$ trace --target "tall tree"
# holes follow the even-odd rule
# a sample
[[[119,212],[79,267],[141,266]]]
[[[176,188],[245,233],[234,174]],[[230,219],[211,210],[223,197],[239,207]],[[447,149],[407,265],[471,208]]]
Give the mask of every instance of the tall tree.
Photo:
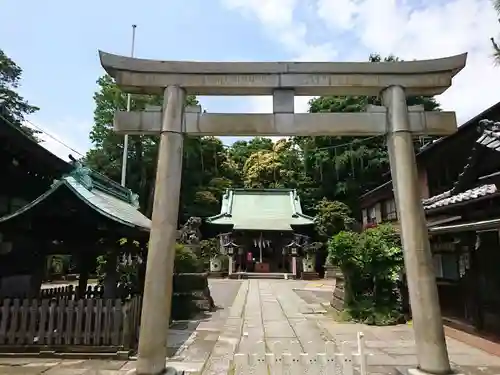
[[[270,138],[256,137],[248,141],[241,140],[234,143],[228,150],[228,155],[230,159],[234,164],[234,168],[236,173],[233,185],[241,187],[245,184],[244,170],[246,162],[254,153],[273,150],[273,143]]]
[[[228,154],[221,141],[213,137],[194,137],[186,136],[183,149],[183,169],[179,218],[182,223],[191,216],[210,216],[219,212],[222,194],[236,178],[234,163],[229,159]],[[112,128],[114,111],[126,109],[127,95],[121,91],[109,75],[99,77],[97,91],[94,95],[95,106],[93,127],[89,135],[94,147],[85,155],[88,166],[101,172],[118,182],[120,180],[123,150],[123,136],[116,134]],[[152,210],[157,158],[159,143],[159,136],[136,136],[129,136],[127,187],[139,194],[141,211],[150,217]],[[155,95],[131,95],[131,110],[142,111],[149,105],[162,105],[163,97]],[[186,105],[198,105],[198,100],[193,96],[187,96]]]
[[[303,166],[310,183],[305,194],[304,204],[307,211],[315,213],[315,203],[324,198],[334,201],[342,201],[349,205],[353,212],[357,212],[358,199],[361,194],[375,187],[388,180],[388,157],[384,137],[341,137],[294,137],[293,140],[303,154]],[[325,96],[312,99],[309,103],[309,112],[313,113],[322,112],[360,112],[365,111],[368,105],[382,105],[379,97],[349,96]],[[408,105],[423,105],[426,111],[440,110],[438,102],[432,97],[424,97],[420,96],[407,98]],[[389,62],[401,61],[395,56],[389,56],[383,59],[378,54],[374,54],[369,57],[370,62],[377,63],[382,61]],[[420,148],[421,142],[415,142],[416,149]]]
[[[8,57],[2,49],[0,49],[0,113],[6,120],[25,131],[31,138],[38,142],[40,140],[35,136],[41,132],[24,125],[23,122],[26,116],[39,110],[39,108],[30,104],[20,95],[15,91],[19,88],[22,74],[22,70],[12,59]]]
[[[113,130],[113,119],[115,110],[126,110],[127,104],[127,94],[121,91],[109,75],[104,75],[97,80],[98,88],[94,95],[95,108],[94,113],[94,124],[90,133],[90,139],[94,147],[86,154],[86,163],[91,167],[105,174],[116,181],[120,181],[123,150],[123,136],[116,134]],[[139,194],[141,210],[146,214],[150,214],[156,169],[156,163],[159,141],[159,136],[129,136],[128,162],[127,167],[127,186]],[[163,97],[156,95],[131,95],[131,110],[143,111],[147,105],[162,105]],[[190,105],[198,103],[194,96],[188,96],[186,104]]]
[[[236,178],[235,166],[233,162],[229,159],[227,150],[222,143],[220,139],[213,137],[186,137],[184,145],[183,173],[182,177],[181,200],[180,218],[181,223],[191,216],[196,216],[205,217],[214,215],[220,212],[220,205],[222,196],[226,189],[233,186],[233,182]]]

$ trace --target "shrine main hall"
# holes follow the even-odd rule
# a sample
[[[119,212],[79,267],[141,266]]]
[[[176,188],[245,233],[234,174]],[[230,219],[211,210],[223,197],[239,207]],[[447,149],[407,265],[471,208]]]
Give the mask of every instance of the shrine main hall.
[[[279,274],[286,278],[296,277],[303,271],[309,271],[314,272],[314,248],[310,241],[314,228],[314,218],[303,214],[300,199],[295,190],[291,189],[228,189],[223,196],[220,214],[205,219],[207,224],[218,233],[219,241],[220,256],[213,259],[211,263],[211,272],[217,272],[227,267],[229,277],[245,276],[267,273]],[[228,259],[228,265],[224,267],[222,260],[226,255]],[[297,261],[302,258],[302,262]]]

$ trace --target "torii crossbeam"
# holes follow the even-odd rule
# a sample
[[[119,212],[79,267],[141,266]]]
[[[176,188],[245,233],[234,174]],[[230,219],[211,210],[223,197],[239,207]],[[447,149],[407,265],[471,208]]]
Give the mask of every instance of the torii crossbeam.
[[[115,119],[115,128],[119,133],[138,134],[161,134],[153,212],[143,303],[137,367],[137,374],[152,375],[161,373],[165,367],[174,257],[174,245],[176,233],[181,179],[183,135],[311,135],[347,135],[351,136],[386,135],[394,190],[400,222],[419,367],[417,371],[434,374],[450,373],[450,366],[445,341],[424,213],[420,199],[412,137],[418,135],[447,135],[456,131],[456,118],[454,112],[426,112],[420,107],[407,107],[406,96],[442,94],[451,85],[453,77],[465,66],[467,54],[440,59],[404,62],[359,63],[257,62],[196,62],[148,60],[131,58],[100,52],[101,64],[125,92],[164,95],[163,108],[137,113],[117,112]],[[204,114],[197,108],[184,110],[185,94],[208,95],[273,95],[273,114]],[[369,107],[367,113],[294,114],[294,99],[295,95],[381,95],[384,107]]]

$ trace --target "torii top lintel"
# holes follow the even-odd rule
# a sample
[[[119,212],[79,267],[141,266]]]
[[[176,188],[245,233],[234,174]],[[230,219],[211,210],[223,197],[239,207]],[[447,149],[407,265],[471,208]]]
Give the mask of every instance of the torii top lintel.
[[[449,57],[429,60],[373,63],[369,62],[206,62],[184,61],[164,61],[133,58],[111,54],[99,51],[102,66],[115,80],[124,91],[132,93],[157,94],[162,93],[164,88],[170,85],[178,85],[186,89],[189,94],[204,95],[272,95],[275,90],[286,89],[294,90],[295,95],[315,96],[320,95],[377,95],[386,87],[397,85],[404,87],[408,95],[435,95],[443,93],[451,84],[452,78],[466,65],[467,53]]]

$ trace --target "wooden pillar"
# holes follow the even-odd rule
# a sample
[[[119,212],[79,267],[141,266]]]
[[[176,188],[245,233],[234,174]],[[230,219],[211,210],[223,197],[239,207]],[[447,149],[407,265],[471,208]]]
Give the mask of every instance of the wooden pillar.
[[[44,261],[45,253],[41,252],[39,253],[35,253],[32,260],[33,262],[33,270],[31,274],[30,283],[30,289],[28,292],[28,298],[37,298],[40,292],[41,287],[45,273],[46,269],[46,264]]]
[[[103,283],[104,289],[103,298],[110,299],[117,298],[117,285],[118,281],[117,258],[117,251],[111,250],[106,256],[105,273],[105,277]]]
[[[140,257],[142,261],[142,262],[137,265],[138,269],[138,291],[141,296],[144,292],[145,278],[146,272],[147,258],[146,251],[141,249],[140,253]],[[146,244],[142,245],[141,243],[141,248],[144,249],[146,248]]]
[[[76,292],[77,299],[84,298],[87,288],[89,276],[90,273],[94,267],[96,258],[95,253],[86,251],[82,248],[81,251],[78,255],[78,261],[79,279],[77,288]]]

